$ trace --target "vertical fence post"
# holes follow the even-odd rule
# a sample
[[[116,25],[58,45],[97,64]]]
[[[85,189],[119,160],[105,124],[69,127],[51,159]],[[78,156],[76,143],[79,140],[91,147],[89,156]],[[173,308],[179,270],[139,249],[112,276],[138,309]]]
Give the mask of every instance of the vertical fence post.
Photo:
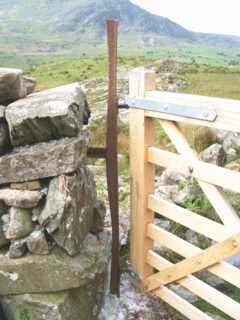
[[[139,275],[141,280],[143,280],[153,273],[153,268],[146,263],[146,257],[148,250],[152,249],[153,245],[153,241],[146,236],[146,228],[148,224],[153,222],[154,218],[154,213],[148,209],[147,203],[148,195],[154,192],[155,167],[147,161],[147,147],[154,145],[154,119],[145,117],[144,110],[136,109],[130,109],[130,153],[131,187],[131,260],[134,271]],[[154,90],[156,82],[155,73],[142,68],[140,69],[136,69],[131,72],[129,78],[129,95],[132,97],[144,97],[146,91]]]

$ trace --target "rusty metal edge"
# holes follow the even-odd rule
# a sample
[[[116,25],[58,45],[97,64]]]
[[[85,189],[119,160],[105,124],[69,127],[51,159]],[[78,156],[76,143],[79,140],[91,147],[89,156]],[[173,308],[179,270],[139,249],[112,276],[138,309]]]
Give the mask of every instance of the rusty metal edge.
[[[107,154],[107,152],[106,148],[88,148],[87,155],[90,158],[104,158],[102,159],[106,158]]]
[[[109,57],[108,66],[109,83],[108,86],[109,91],[108,102],[107,127],[107,136],[106,140],[107,150],[106,162],[107,170],[107,180],[109,200],[112,223],[112,257],[111,280],[111,293],[119,296],[120,294],[119,290],[120,278],[119,237],[119,213],[118,190],[118,160],[117,137],[118,100],[117,93],[117,58],[118,26],[118,22],[114,20],[107,20],[107,28],[108,50]]]

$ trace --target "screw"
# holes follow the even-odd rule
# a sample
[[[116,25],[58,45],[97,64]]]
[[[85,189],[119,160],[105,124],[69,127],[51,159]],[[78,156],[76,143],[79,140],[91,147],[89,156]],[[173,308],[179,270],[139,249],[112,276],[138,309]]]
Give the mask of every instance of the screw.
[[[238,241],[237,240],[233,240],[232,245],[233,243],[233,247],[238,247],[239,245]]]
[[[190,174],[192,174],[194,172],[194,168],[193,167],[189,167],[188,169]]]

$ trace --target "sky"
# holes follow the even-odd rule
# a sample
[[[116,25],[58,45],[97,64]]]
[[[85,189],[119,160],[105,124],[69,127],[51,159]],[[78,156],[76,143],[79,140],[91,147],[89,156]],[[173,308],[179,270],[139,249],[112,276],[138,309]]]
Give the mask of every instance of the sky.
[[[202,32],[228,34],[240,36],[240,0],[132,0],[130,1],[141,6],[151,12],[168,18],[190,30]]]

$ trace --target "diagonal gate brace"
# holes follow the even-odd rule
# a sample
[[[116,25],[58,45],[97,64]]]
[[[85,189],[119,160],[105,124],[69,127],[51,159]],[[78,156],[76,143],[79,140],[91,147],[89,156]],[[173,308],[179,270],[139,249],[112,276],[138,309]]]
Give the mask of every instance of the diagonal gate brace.
[[[150,291],[154,290],[158,288],[162,285],[165,285],[181,279],[191,274],[212,266],[240,252],[240,232],[222,242],[215,245],[209,248],[198,254],[186,259],[159,272],[149,277],[144,281],[143,286],[146,291]]]

